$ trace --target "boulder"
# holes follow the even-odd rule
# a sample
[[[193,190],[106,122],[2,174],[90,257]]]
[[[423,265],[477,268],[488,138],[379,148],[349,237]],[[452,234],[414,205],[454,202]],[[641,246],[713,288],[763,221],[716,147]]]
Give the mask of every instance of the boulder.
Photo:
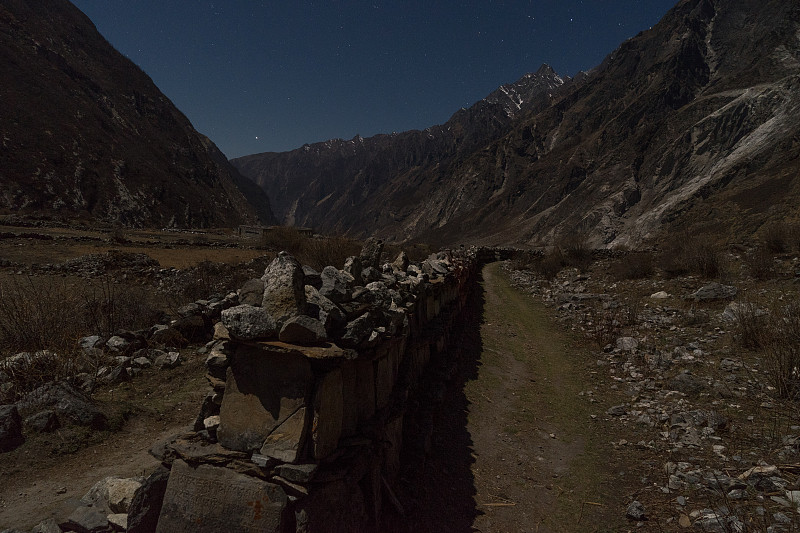
[[[410,263],[408,256],[405,252],[401,251],[396,258],[392,264],[392,267],[401,272],[405,272],[407,270]]]
[[[186,339],[190,342],[198,343],[208,341],[209,333],[209,326],[203,316],[199,315],[190,315],[192,316],[182,317],[173,322],[172,328],[176,330]]]
[[[243,304],[227,309],[222,312],[222,323],[227,329],[231,337],[243,340],[250,340],[262,338],[273,338],[277,332],[277,325],[276,321],[266,308]]]
[[[154,366],[159,369],[173,369],[181,365],[181,361],[180,352],[168,352],[158,357],[154,362]]]
[[[258,277],[245,282],[237,292],[239,303],[254,306],[260,306],[263,300],[264,290],[264,281]]]
[[[690,298],[700,301],[727,300],[733,299],[739,291],[734,287],[714,282],[702,287],[690,295]]]
[[[327,335],[326,330],[322,323],[318,320],[304,315],[299,315],[286,321],[281,329],[278,337],[280,341],[292,344],[305,345],[309,345],[318,344],[327,340]]]
[[[322,287],[318,290],[320,294],[334,303],[342,303],[350,300],[352,295],[352,290],[354,277],[331,266],[326,266],[321,273]]]
[[[80,506],[69,516],[67,520],[59,524],[63,531],[74,531],[78,533],[104,533],[109,530],[109,525],[106,514],[94,507],[84,506]]]
[[[360,257],[351,256],[346,259],[343,267],[343,271],[350,275],[354,279],[355,283],[359,285],[363,283],[362,274],[363,267]]]
[[[158,329],[153,332],[149,339],[151,345],[160,346],[167,348],[182,348],[188,345],[189,341],[176,329],[169,327],[164,327]]]
[[[371,267],[375,269],[380,269],[380,260],[383,250],[384,245],[382,240],[371,237],[364,242],[360,255],[361,262],[363,268]]]
[[[34,431],[43,433],[55,431],[61,427],[61,425],[57,415],[54,410],[45,410],[25,418],[24,425]]]
[[[127,513],[137,490],[142,484],[142,480],[135,478],[121,478],[113,476],[109,476],[98,482],[81,498],[81,503],[109,511],[112,513]]]
[[[0,407],[0,452],[5,452],[10,451],[18,447],[24,440],[22,432],[22,421],[16,405],[4,405]]]
[[[129,533],[152,533],[156,528],[169,476],[169,470],[161,465],[157,470],[150,474],[136,491],[129,505],[127,531]]]
[[[309,285],[306,285],[306,296],[308,304],[314,305],[318,308],[317,315],[319,320],[323,325],[326,331],[329,336],[333,334],[335,330],[344,325],[346,322],[345,316],[342,310],[328,298],[320,294],[318,290]]]
[[[321,274],[313,268],[309,266],[303,265],[304,282],[306,286],[311,286],[318,290],[322,285]]]
[[[79,392],[67,382],[54,382],[38,388],[28,394],[16,404],[20,411],[33,413],[48,409],[54,410],[61,420],[67,419],[78,425],[89,426],[95,429],[104,429],[107,424],[106,417],[90,401],[85,395]]]
[[[278,326],[282,326],[286,320],[303,312],[305,308],[304,274],[302,266],[296,259],[286,252],[280,252],[276,258],[268,265],[262,278],[264,285],[264,290],[262,302],[262,306],[273,318]]]

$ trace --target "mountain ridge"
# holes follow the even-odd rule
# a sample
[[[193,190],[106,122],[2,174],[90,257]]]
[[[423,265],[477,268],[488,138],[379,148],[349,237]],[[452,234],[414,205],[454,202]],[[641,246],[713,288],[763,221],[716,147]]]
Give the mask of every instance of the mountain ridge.
[[[0,94],[4,119],[0,127],[2,146],[0,153],[0,210],[55,220],[79,220],[124,226],[177,227],[233,226],[241,223],[274,222],[264,191],[253,189],[209,140],[195,131],[188,119],[159,91],[150,78],[139,68],[112,47],[83,13],[66,0],[54,0],[46,3],[23,0],[9,0],[0,5]],[[259,207],[254,207],[241,189],[243,185]]]
[[[676,228],[696,226],[704,231],[748,235],[770,220],[796,217],[800,186],[796,177],[799,139],[797,78],[800,71],[800,6],[778,1],[681,0],[658,24],[621,44],[597,67],[574,82],[565,84],[542,106],[520,114],[484,142],[476,140],[468,150],[415,167],[385,166],[374,178],[381,186],[364,187],[358,172],[344,172],[338,160],[293,161],[305,172],[298,179],[308,184],[327,172],[329,183],[341,182],[341,188],[328,187],[321,195],[310,189],[296,206],[294,218],[324,229],[360,236],[372,234],[395,240],[414,238],[449,244],[466,240],[491,244],[535,245],[555,241],[563,234],[580,233],[599,246],[634,245]],[[267,184],[287,177],[270,167],[283,156],[273,156],[259,168],[254,155],[232,161],[246,175]],[[760,203],[747,202],[749,189],[759,190]]]

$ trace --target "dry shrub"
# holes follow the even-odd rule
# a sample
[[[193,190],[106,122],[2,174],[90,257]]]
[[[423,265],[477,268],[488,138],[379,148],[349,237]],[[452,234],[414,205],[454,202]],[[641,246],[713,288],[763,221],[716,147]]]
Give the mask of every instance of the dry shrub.
[[[108,336],[121,329],[137,330],[147,328],[163,320],[162,312],[156,309],[151,303],[149,294],[143,289],[115,283],[108,276],[97,280],[93,281],[76,293],[76,298],[81,302],[78,308],[81,326],[84,332]]]
[[[588,238],[585,234],[574,233],[563,237],[557,245],[561,252],[566,263],[564,266],[577,268],[582,271],[587,271],[593,260],[592,249],[589,245]]]
[[[287,227],[278,227],[271,229],[265,233],[262,239],[262,246],[266,249],[277,251],[285,251],[291,254],[301,263],[320,270],[326,266],[331,265],[341,269],[346,258],[353,255],[359,255],[362,243],[339,236],[324,237],[316,236],[309,236],[302,233],[295,228]]]
[[[325,266],[334,266],[338,268],[342,268],[347,257],[360,254],[361,248],[361,243],[342,237],[316,237],[306,239],[300,248],[295,254],[297,259],[302,263],[318,270],[322,270]]]
[[[659,259],[660,268],[667,274],[673,276],[679,276],[689,274],[695,274],[709,279],[725,277],[727,270],[727,263],[724,256],[724,250],[718,241],[709,236],[694,236],[688,233],[677,234],[673,239],[666,243]]]
[[[297,229],[292,227],[282,227],[274,227],[267,230],[262,234],[261,245],[264,249],[275,251],[286,251],[295,256],[308,238]]]
[[[734,318],[732,330],[733,336],[737,343],[744,348],[751,349],[759,349],[763,347],[769,338],[769,318],[765,312],[761,310],[754,304],[750,302],[741,302],[732,307],[733,314]]]
[[[643,279],[652,276],[654,272],[653,255],[649,251],[629,254],[613,263],[610,268],[610,276],[617,281]]]
[[[585,235],[581,234],[572,234],[561,239],[543,254],[536,257],[530,265],[531,269],[547,279],[553,279],[563,268],[572,267],[585,272],[591,266],[593,259],[593,252]]]
[[[800,302],[795,301],[783,307],[773,310],[769,323],[768,339],[765,343],[765,365],[770,379],[778,397],[794,400],[800,399]]]
[[[788,225],[782,222],[777,222],[766,225],[762,234],[764,245],[766,250],[774,254],[784,253],[789,251],[791,247],[790,238],[791,231]]]
[[[765,248],[760,247],[755,249],[751,252],[743,255],[743,260],[750,274],[754,279],[761,280],[771,279],[775,277],[775,264],[773,255]]]
[[[77,335],[74,310],[77,303],[66,283],[48,278],[35,278],[27,276],[14,276],[0,283],[0,346],[4,350],[12,353],[20,351],[36,351],[48,349],[58,350],[73,349]]]

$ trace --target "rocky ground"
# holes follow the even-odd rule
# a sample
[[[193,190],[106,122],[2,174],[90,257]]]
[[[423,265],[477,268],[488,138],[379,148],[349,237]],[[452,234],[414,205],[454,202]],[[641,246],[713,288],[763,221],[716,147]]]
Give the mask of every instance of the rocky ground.
[[[770,307],[797,301],[800,277],[795,277],[799,259],[790,255],[774,258],[775,275],[763,282],[739,273],[739,255],[732,251],[723,284],[693,276],[670,277],[659,271],[644,279],[619,279],[612,275],[618,265],[631,257],[607,255],[587,269],[566,268],[550,281],[528,269],[510,269],[515,285],[551,307],[565,326],[595,341],[596,373],[605,379],[593,388],[578,393],[589,404],[622,392],[624,401],[596,415],[614,423],[607,442],[608,450],[624,451],[631,462],[623,468],[637,472],[638,483],[627,496],[629,504],[626,513],[632,528],[641,531],[678,531],[691,528],[712,532],[763,531],[773,533],[800,530],[800,412],[798,404],[776,394],[773,371],[764,352],[745,348],[738,319],[741,309],[761,309],[765,317]]]

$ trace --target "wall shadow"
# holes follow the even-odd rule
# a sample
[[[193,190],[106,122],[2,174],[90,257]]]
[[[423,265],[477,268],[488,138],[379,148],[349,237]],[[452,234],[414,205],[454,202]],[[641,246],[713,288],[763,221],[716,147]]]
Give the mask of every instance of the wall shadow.
[[[400,474],[394,488],[403,512],[402,516],[390,499],[384,502],[383,522],[381,530],[393,533],[430,532],[472,532],[474,519],[480,514],[475,501],[476,490],[471,468],[475,460],[472,454],[473,442],[467,428],[469,403],[464,390],[467,382],[477,379],[481,354],[483,349],[480,328],[483,321],[485,300],[482,275],[478,272],[475,284],[461,318],[449,333],[448,349],[447,353],[433,354],[420,386],[409,399],[409,408],[405,420],[403,451]]]

